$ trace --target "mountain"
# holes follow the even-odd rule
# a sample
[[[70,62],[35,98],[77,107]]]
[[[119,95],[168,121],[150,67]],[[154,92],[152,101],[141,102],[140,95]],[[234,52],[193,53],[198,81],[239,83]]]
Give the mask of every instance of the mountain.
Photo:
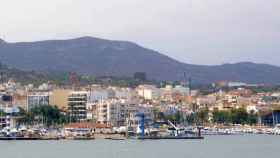
[[[69,40],[53,40],[33,42],[29,42],[9,43],[2,40],[0,42],[0,61],[8,65],[25,70],[32,70],[42,72],[77,72],[81,74],[85,74],[97,76],[131,76],[136,72],[146,72],[149,79],[164,80],[183,80],[185,71],[187,79],[190,76],[195,82],[204,83],[210,83],[216,81],[222,80],[239,81],[253,83],[279,83],[280,77],[280,67],[270,65],[250,63],[248,62],[233,64],[228,64],[213,66],[206,66],[187,64],[180,62],[153,50],[142,47],[134,43],[125,41],[118,41],[108,40],[90,37],[83,37]]]

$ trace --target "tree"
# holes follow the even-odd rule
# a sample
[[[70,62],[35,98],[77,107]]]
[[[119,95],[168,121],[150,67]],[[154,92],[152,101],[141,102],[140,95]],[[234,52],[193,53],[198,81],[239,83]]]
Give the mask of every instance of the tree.
[[[195,122],[195,117],[196,117],[194,113],[192,113],[186,116],[186,121],[190,124],[196,123]]]
[[[2,110],[0,110],[0,116],[6,116],[6,113]]]
[[[230,112],[226,111],[221,111],[215,110],[213,113],[213,122],[216,123],[222,124],[231,122],[231,116]]]
[[[169,120],[170,121],[174,123],[177,122],[175,114],[169,114],[171,115],[166,115],[165,117],[165,121]]]
[[[154,108],[153,111],[154,119],[155,121],[160,120],[165,120],[165,116],[164,113],[159,110],[159,108]]]
[[[249,111],[251,112],[249,113],[247,123],[251,125],[256,124],[257,124],[258,120],[258,114],[253,111]]]
[[[208,123],[209,117],[209,112],[208,108],[203,108],[199,110],[196,115],[197,121],[197,123],[202,124],[206,123],[207,121]]]
[[[180,123],[181,122],[183,118],[180,112],[181,111],[177,111],[175,114],[175,119],[177,123]]]
[[[40,123],[40,122],[46,125],[46,126],[57,125],[68,122],[67,121],[67,116],[63,114],[62,113],[57,107],[58,106],[45,105],[43,106],[39,106],[32,108],[29,112],[25,114],[25,120],[28,124],[29,123],[36,121],[34,122]]]
[[[252,125],[257,123],[258,119],[258,114],[253,111],[247,112],[246,109],[242,108],[238,108],[240,109],[233,109],[230,111],[220,111],[216,110],[212,113],[213,115],[213,121],[214,123],[218,123],[222,124],[224,123],[241,124],[248,124]]]
[[[237,109],[232,109],[231,111],[231,115],[232,123],[235,124],[243,124],[247,123],[248,118],[248,114],[246,110],[247,109],[241,108]]]

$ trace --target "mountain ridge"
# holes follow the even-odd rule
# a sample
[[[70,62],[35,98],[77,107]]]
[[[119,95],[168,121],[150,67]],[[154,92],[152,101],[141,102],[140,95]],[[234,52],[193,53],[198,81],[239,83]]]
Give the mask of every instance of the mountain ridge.
[[[43,72],[77,72],[81,74],[85,74],[97,76],[132,76],[136,72],[146,72],[149,79],[162,80],[184,80],[184,72],[187,78],[192,78],[195,82],[204,83],[209,83],[221,80],[225,80],[238,81],[252,83],[279,83],[280,75],[280,67],[267,64],[259,64],[251,62],[241,62],[233,64],[211,65],[197,65],[184,63],[176,60],[151,49],[145,48],[133,42],[102,39],[88,36],[64,40],[52,40],[29,42],[18,42],[12,43],[6,42],[0,45],[0,60],[5,64],[10,65],[25,70],[31,70]]]

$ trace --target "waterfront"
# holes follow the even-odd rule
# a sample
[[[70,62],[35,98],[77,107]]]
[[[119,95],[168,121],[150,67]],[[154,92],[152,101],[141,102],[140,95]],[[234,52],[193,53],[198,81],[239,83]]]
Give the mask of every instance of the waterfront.
[[[249,158],[270,158],[279,156],[280,136],[264,135],[234,135],[232,136],[208,136],[203,140],[148,140],[144,141],[136,140],[129,140],[121,141],[105,140],[101,139],[85,141],[71,141],[67,140],[53,141],[0,141],[1,157],[10,158],[68,158],[87,157],[110,158],[145,158],[143,157],[152,158],[168,158],[172,157],[183,158],[240,158],[244,157]]]

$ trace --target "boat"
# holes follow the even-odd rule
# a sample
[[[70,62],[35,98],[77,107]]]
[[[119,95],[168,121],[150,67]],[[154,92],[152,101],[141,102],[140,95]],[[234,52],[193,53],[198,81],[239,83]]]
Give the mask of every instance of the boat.
[[[67,139],[78,140],[94,140],[95,138],[93,134],[91,129],[85,128],[78,128],[74,129],[71,129],[71,135],[73,135],[67,138]]]
[[[168,127],[167,134],[165,135],[157,135],[159,134],[151,135],[146,135],[142,134],[142,135],[137,137],[137,139],[144,140],[150,139],[151,140],[169,139],[172,140],[180,140],[184,139],[185,140],[189,139],[190,140],[195,140],[193,139],[200,140],[205,138],[202,136],[201,135],[201,127],[198,127],[198,133],[196,134],[189,134],[188,131],[183,128],[180,128],[176,126],[170,121],[168,121],[171,127],[169,129]]]

